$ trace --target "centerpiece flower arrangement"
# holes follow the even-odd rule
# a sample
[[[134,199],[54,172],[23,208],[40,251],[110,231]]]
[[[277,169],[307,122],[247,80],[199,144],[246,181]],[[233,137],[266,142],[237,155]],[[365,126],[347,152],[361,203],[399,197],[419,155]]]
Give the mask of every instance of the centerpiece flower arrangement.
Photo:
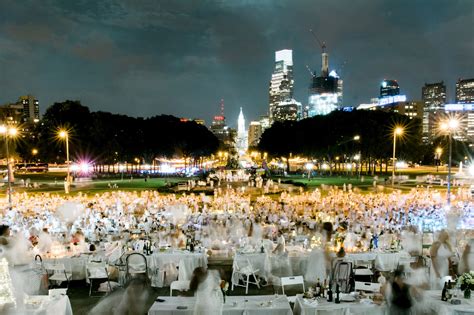
[[[226,299],[226,294],[229,288],[229,283],[227,281],[223,280],[221,280],[220,285],[221,290],[223,294],[223,301],[225,305]]]
[[[471,296],[471,292],[474,288],[474,271],[470,271],[465,273],[459,277],[458,282],[462,291],[464,291],[464,297],[468,300]]]

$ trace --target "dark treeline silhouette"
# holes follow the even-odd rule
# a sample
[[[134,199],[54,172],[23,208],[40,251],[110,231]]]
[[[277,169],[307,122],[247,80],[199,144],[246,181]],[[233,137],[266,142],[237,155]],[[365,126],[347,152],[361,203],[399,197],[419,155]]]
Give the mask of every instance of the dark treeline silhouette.
[[[271,128],[267,129],[262,136],[258,149],[268,153],[270,157],[285,158],[298,155],[313,159],[318,163],[327,162],[331,167],[331,172],[337,163],[352,162],[354,156],[360,154],[362,161],[362,166],[367,172],[384,171],[381,166],[390,163],[393,151],[393,131],[395,126],[403,126],[404,132],[402,136],[397,138],[397,159],[416,163],[433,164],[435,146],[442,144],[445,148],[443,152],[443,157],[447,156],[446,140],[441,137],[432,145],[422,145],[422,128],[420,119],[414,119],[410,120],[408,116],[381,111],[354,111],[350,112],[337,111],[325,116],[317,116],[296,122],[291,121],[274,123]],[[462,143],[454,143],[453,159],[458,161],[464,157],[465,148]],[[354,140],[354,136],[359,136],[359,140]]]
[[[216,151],[219,146],[219,141],[206,127],[193,121],[182,121],[176,117],[168,115],[163,115],[146,118],[137,118],[106,112],[92,112],[78,101],[68,101],[56,103],[49,107],[43,117],[41,124],[37,125],[30,136],[24,138],[17,146],[18,153],[26,160],[38,159],[48,162],[65,162],[65,145],[63,140],[58,139],[58,130],[61,128],[69,130],[71,160],[89,158],[98,163],[134,162],[135,158],[139,158],[141,162],[151,163],[154,158],[165,157],[186,157],[197,161],[201,157],[208,156]],[[37,155],[32,157],[32,148],[38,149]]]

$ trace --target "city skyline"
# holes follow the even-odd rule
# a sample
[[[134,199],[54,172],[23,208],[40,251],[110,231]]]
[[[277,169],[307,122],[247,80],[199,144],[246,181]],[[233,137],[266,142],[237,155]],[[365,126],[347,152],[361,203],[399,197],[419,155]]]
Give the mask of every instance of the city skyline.
[[[274,68],[274,51],[284,49],[293,49],[295,99],[306,105],[310,78],[306,65],[317,71],[321,68],[320,49],[308,29],[313,29],[321,40],[325,41],[330,58],[330,69],[338,70],[344,79],[344,105],[357,105],[377,96],[380,82],[384,79],[398,79],[402,93],[412,100],[421,100],[421,88],[426,83],[444,81],[447,87],[447,101],[453,103],[455,84],[458,78],[472,78],[474,71],[472,56],[474,44],[465,31],[474,28],[474,5],[469,1],[432,1],[429,8],[423,2],[401,1],[369,1],[328,3],[315,1],[204,1],[197,4],[162,2],[129,3],[124,1],[86,1],[75,3],[57,1],[31,2],[4,1],[0,4],[1,32],[0,38],[1,104],[16,100],[19,95],[32,94],[40,100],[42,113],[52,103],[76,98],[95,111],[100,110],[145,117],[162,114],[205,119],[207,126],[219,111],[220,98],[225,99],[227,120],[233,125],[242,106],[248,121],[257,119],[268,111],[268,80]]]

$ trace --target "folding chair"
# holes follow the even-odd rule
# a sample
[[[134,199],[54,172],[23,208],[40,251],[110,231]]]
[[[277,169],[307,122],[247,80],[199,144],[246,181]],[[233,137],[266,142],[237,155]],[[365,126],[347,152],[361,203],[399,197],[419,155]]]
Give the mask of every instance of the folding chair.
[[[101,262],[99,263],[91,263],[87,264],[86,269],[88,277],[90,283],[89,296],[91,296],[93,283],[93,280],[106,280],[108,284],[109,290],[110,293],[112,290],[110,283],[108,271],[105,262]]]
[[[138,275],[144,275],[148,280],[148,267],[146,258],[143,254],[137,253],[132,253],[127,256],[126,261],[126,278],[128,281],[132,277]]]
[[[354,278],[353,280],[354,273],[353,275],[353,266],[352,262],[343,261],[338,259],[335,264],[332,272],[331,279],[332,286],[335,288],[338,283],[342,293],[348,293],[352,291]]]
[[[66,281],[67,285],[67,289],[68,288],[70,280],[72,279],[72,272],[70,266],[68,271],[67,271],[64,263],[55,263],[53,264],[49,263],[45,263],[44,266],[47,271],[53,273],[48,277],[49,283],[49,287],[51,287],[52,286],[51,281],[56,281],[61,283]]]
[[[248,258],[247,258],[244,266],[234,259],[233,270],[231,279],[232,283],[231,289],[234,290],[234,286],[241,286],[246,288],[246,294],[248,294],[248,288],[249,284],[256,284],[260,290],[259,280],[256,275],[259,269],[254,269],[251,263]],[[254,276],[254,282],[250,281],[250,276]],[[241,279],[245,284],[239,284]]]
[[[355,291],[375,292],[373,293],[380,292],[381,283],[378,283],[362,282],[356,281],[355,284]]]
[[[281,277],[280,280],[282,288],[282,292],[284,296],[285,295],[285,291],[284,287],[290,285],[299,285],[301,284],[303,288],[303,294],[305,291],[304,279],[303,276],[292,276],[290,277]],[[297,296],[288,296],[288,301],[291,303],[295,303],[296,297]]]

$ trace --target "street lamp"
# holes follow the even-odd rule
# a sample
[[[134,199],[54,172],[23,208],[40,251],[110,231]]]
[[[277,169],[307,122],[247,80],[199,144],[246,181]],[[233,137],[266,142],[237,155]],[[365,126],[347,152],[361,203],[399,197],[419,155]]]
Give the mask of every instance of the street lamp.
[[[447,202],[448,206],[450,205],[451,185],[451,175],[452,153],[452,142],[453,132],[456,132],[459,127],[459,122],[460,121],[455,118],[449,118],[449,119],[441,123],[440,128],[442,132],[447,133],[449,141],[449,149],[448,168],[447,189]]]
[[[436,167],[436,172],[438,172],[439,168],[439,163],[440,165],[442,151],[443,151],[441,147],[437,147],[435,151],[436,153],[436,158],[437,162]]]
[[[396,138],[397,136],[401,136],[403,134],[404,130],[402,127],[396,127],[393,132],[393,158],[392,177],[392,187],[394,186],[395,176],[395,169],[396,165],[395,161],[396,151]]]
[[[308,173],[308,180],[310,180],[310,176],[312,169],[313,171],[314,164],[310,162],[308,163],[306,163],[305,168],[307,169]]]
[[[3,125],[1,126],[0,127],[0,134],[3,134],[5,138],[6,151],[7,167],[7,171],[8,191],[8,195],[9,209],[12,209],[12,190],[11,183],[13,178],[11,166],[11,162],[9,154],[9,140],[8,142],[9,137],[13,138],[18,134],[18,130],[14,127],[8,127],[4,125]]]
[[[67,174],[65,188],[65,193],[69,193],[70,181],[70,168],[69,149],[69,138],[68,131],[64,130],[60,130],[59,132],[59,136],[60,138],[65,139],[66,147],[66,156],[67,170]]]

